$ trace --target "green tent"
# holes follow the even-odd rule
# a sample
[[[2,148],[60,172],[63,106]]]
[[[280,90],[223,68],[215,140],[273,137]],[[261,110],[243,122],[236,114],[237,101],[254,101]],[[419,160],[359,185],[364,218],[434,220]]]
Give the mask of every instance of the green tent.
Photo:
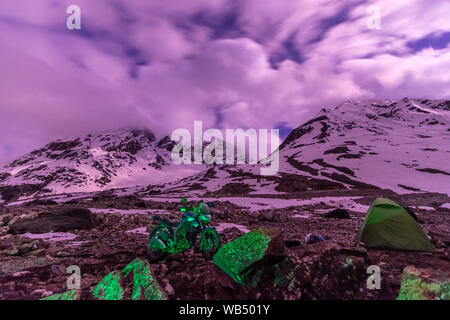
[[[435,249],[433,245],[427,237],[419,225],[410,215],[405,209],[396,203],[388,199],[382,198],[378,198],[372,204],[369,209],[360,231],[356,237],[354,242],[363,242],[367,248],[393,249],[398,250],[421,251],[434,251]]]

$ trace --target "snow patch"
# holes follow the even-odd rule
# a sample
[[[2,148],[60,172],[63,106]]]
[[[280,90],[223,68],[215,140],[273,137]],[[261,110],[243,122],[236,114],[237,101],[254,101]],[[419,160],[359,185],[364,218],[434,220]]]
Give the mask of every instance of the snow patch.
[[[242,232],[245,233],[251,232],[250,231],[247,227],[240,225],[232,223],[220,223],[216,228],[217,232],[221,232],[227,229],[236,228]]]
[[[426,206],[417,206],[414,208],[419,209],[425,210],[429,211],[432,211],[437,210],[435,208]]]
[[[139,227],[141,228],[136,228],[131,230],[127,230],[126,233],[129,234],[135,234],[148,236],[149,234],[146,227]]]
[[[39,239],[46,240],[52,242],[68,241],[76,239],[76,235],[72,234],[73,233],[57,232],[52,232],[50,233],[36,234],[26,233],[21,236],[26,238],[33,239]]]
[[[88,243],[91,241],[72,241],[68,243],[64,246],[69,247],[80,246],[86,243]]]
[[[170,211],[166,210],[138,209],[124,209],[108,208],[104,209],[94,208],[89,208],[90,211],[95,214],[96,213],[103,213],[107,214],[120,213],[120,215],[129,215],[133,214],[144,215],[163,215],[170,214]]]
[[[15,277],[20,277],[31,273],[28,271],[19,271],[21,272],[17,272],[12,275],[12,277],[17,278]]]

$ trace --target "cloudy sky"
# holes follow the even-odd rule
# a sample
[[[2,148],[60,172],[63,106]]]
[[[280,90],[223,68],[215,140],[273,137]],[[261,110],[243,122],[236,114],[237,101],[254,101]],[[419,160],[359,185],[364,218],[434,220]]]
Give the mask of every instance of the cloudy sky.
[[[450,0],[332,0],[68,0],[0,0],[0,162],[7,161],[57,138],[128,126],[147,126],[160,136],[170,134],[174,128],[192,128],[193,120],[203,120],[204,127],[223,128],[278,128],[285,135],[324,107],[330,107],[350,99],[421,97],[450,99]],[[67,30],[67,7],[73,3],[81,8],[81,30]],[[367,28],[368,8],[375,4],[381,9],[381,30]]]

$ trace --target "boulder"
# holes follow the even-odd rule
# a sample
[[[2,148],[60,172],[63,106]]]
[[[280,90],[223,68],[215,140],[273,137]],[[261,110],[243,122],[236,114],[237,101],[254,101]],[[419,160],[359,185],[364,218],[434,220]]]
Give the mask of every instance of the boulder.
[[[278,230],[271,228],[263,227],[254,230],[226,244],[220,248],[213,258],[215,264],[233,279],[235,282],[256,287],[263,274],[267,271],[267,266],[269,268],[285,259],[287,254],[287,248]]]
[[[3,224],[3,225],[7,226],[13,218],[13,215],[9,214],[5,214],[0,217],[0,218]]]
[[[273,210],[261,210],[263,211],[258,211],[258,220],[261,221],[267,221],[271,222],[274,221],[274,214]]]
[[[9,228],[8,232],[14,234],[32,233],[37,234],[45,233],[53,231],[54,232],[64,232],[77,229],[91,229],[95,225],[93,216],[90,210],[81,208],[74,208],[56,212],[42,213],[32,220],[17,220],[9,224]]]
[[[78,290],[75,289],[71,290],[61,294],[56,294],[40,299],[41,300],[80,300],[81,294],[81,290]]]
[[[273,215],[273,220],[276,222],[287,222],[289,219],[289,215],[288,211],[282,210],[277,210],[279,211],[275,211]]]
[[[16,256],[20,254],[19,249],[15,248],[14,248],[12,249],[11,249],[4,251],[4,254],[8,256]]]
[[[293,278],[290,285],[291,289],[286,298],[291,299],[322,300],[351,299],[364,299],[367,295],[365,291],[367,278],[367,265],[363,256],[358,252],[356,256],[351,250],[342,250],[341,247],[329,242],[322,242],[302,247],[295,247],[291,249],[290,261],[295,267]]]
[[[165,293],[161,288],[159,284],[152,274],[150,265],[147,261],[137,258],[130,263],[121,271],[113,271],[105,277],[98,283],[93,292],[93,298],[101,300],[166,300],[167,298]]]
[[[336,209],[329,212],[324,215],[324,218],[329,218],[346,219],[350,219],[351,217],[349,213],[344,209],[339,209]]]
[[[310,300],[363,299],[367,297],[366,283],[367,279],[367,266],[363,252],[354,248],[343,248],[329,242],[322,242],[305,246],[294,246],[287,248],[278,244],[279,235],[259,229],[250,232],[251,237],[243,236],[225,245],[223,250],[219,250],[214,258],[218,275],[214,277],[216,290],[231,292],[237,296],[246,291],[247,297],[253,297],[251,289],[255,290],[258,294],[257,299],[296,300],[303,299]],[[222,279],[227,274],[236,287]]]
[[[122,286],[123,279],[120,271],[112,271],[100,281],[94,289],[93,294],[93,298],[101,300],[122,300],[124,296],[124,289]]]
[[[150,266],[148,262],[141,259],[135,259],[122,270],[122,274],[125,280],[131,280],[131,276],[132,278],[133,287],[131,299],[134,300],[166,300],[167,298],[164,292],[159,285],[157,281],[152,274]],[[127,290],[125,290],[125,294],[129,294]]]
[[[401,286],[397,300],[450,300],[450,271],[443,271],[428,269],[421,269],[414,266],[407,266],[403,271]]]

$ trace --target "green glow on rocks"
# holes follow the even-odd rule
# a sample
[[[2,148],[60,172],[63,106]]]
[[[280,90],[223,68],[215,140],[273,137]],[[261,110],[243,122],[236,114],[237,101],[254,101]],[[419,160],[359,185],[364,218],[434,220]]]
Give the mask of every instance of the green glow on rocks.
[[[344,269],[346,269],[353,266],[353,262],[351,258],[347,257],[343,266]]]
[[[147,262],[140,259],[135,259],[122,270],[122,273],[125,278],[132,272],[133,276],[133,285],[132,300],[164,300],[165,298],[163,293],[159,287],[156,281],[152,276],[150,266]]]
[[[93,290],[92,295],[95,299],[104,300],[165,300],[167,298],[163,290],[159,287],[157,280],[152,275],[150,264],[145,260],[137,258],[130,263],[121,271],[116,270],[111,272],[102,279]],[[42,300],[79,300],[81,295],[81,290],[72,290],[61,294],[57,294],[41,299]]]
[[[72,290],[71,290],[61,294],[56,294],[40,299],[41,300],[79,300],[81,293],[79,290],[74,289]]]
[[[272,240],[271,234],[272,230],[267,228],[258,228],[222,246],[214,256],[213,260],[217,266],[234,279],[235,282],[242,284],[249,282],[247,278],[250,272],[246,272],[251,265],[264,257],[270,241]],[[258,282],[258,273],[255,273],[256,279],[252,276],[252,285]]]
[[[274,277],[273,286],[276,287],[286,287],[290,285],[295,279],[295,271],[297,270],[298,266],[299,265],[291,265],[293,264],[287,261],[282,261],[274,266]]]
[[[113,271],[106,276],[98,283],[93,292],[93,296],[97,299],[104,300],[121,300],[124,295],[124,291],[121,286],[122,278],[122,274],[118,271]]]
[[[244,278],[246,278],[249,286],[254,287],[256,287],[260,281],[263,274],[263,269],[260,269],[255,272],[252,271],[254,270],[250,270],[246,273]]]
[[[420,269],[410,266],[409,266],[404,269],[400,291],[397,300],[434,300],[438,299],[443,300],[450,300],[450,272],[437,271],[428,269]]]
[[[147,261],[137,258],[127,265],[122,271],[113,271],[101,280],[93,291],[94,298],[104,300],[117,300],[130,299],[130,295],[132,300],[162,300],[166,299],[156,280],[152,275],[150,266]]]

